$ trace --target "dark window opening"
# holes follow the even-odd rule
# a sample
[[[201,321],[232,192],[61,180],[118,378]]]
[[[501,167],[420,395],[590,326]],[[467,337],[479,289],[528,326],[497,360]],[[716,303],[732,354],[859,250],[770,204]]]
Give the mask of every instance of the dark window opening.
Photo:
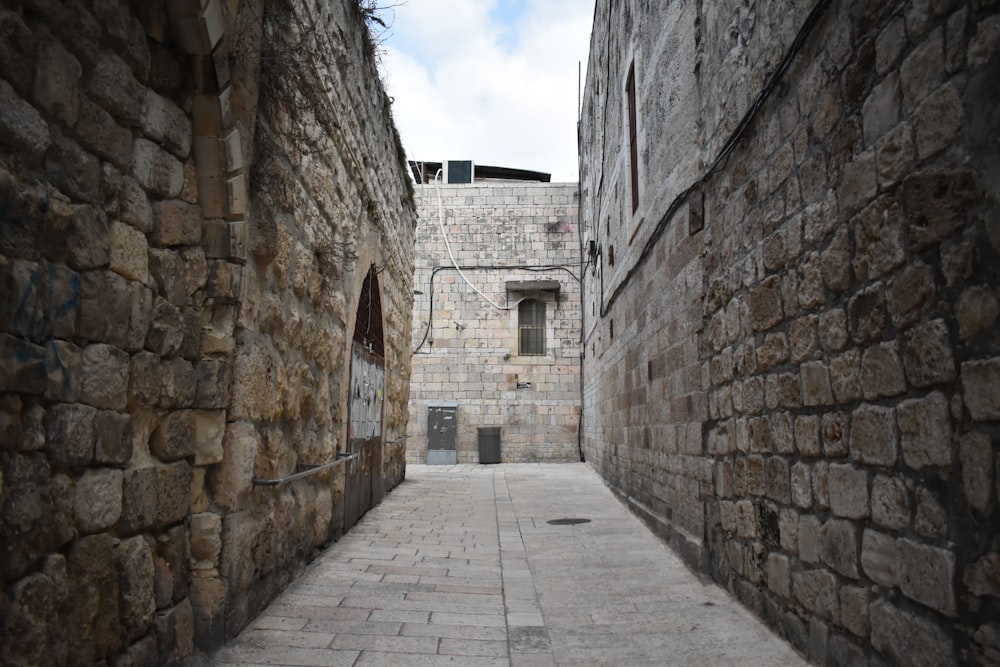
[[[545,315],[546,308],[543,302],[531,298],[520,302],[518,309],[519,355],[534,356],[546,355]]]
[[[614,246],[612,245],[610,246],[609,247],[609,253],[608,257],[609,265],[613,267],[615,263],[614,250]]]
[[[614,323],[613,319],[609,321],[610,327],[610,337],[613,341],[614,335]]]
[[[637,211],[639,201],[638,180],[637,124],[636,115],[636,102],[635,71],[634,62],[630,65],[626,86],[626,93],[628,105],[628,126],[631,186],[632,214]]]

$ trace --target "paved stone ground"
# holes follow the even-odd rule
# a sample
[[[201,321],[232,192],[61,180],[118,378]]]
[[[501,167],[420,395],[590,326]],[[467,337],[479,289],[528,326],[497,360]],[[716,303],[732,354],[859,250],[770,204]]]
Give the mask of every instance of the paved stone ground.
[[[586,464],[525,464],[426,466],[409,464],[406,481],[309,567],[306,573],[213,660],[215,665],[620,665],[751,666],[806,665],[803,659],[717,586],[703,584],[616,499]],[[589,523],[550,526],[548,519],[587,518]]]

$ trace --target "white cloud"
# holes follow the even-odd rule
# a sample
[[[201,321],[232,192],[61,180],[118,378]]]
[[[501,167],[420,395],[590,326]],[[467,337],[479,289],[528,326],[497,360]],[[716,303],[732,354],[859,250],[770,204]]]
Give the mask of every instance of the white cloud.
[[[578,62],[585,68],[594,3],[581,0],[507,0],[494,1],[410,0],[396,9],[383,56],[384,73],[389,93],[394,98],[393,113],[409,158],[419,160],[473,159],[476,163],[549,172],[554,182],[577,180],[576,135],[578,88]],[[502,16],[514,17],[505,24],[497,19]]]

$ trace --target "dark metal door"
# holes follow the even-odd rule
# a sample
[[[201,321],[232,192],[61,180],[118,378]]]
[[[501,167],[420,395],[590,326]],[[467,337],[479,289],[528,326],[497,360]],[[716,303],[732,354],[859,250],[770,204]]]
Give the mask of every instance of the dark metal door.
[[[382,336],[381,307],[376,274],[373,266],[365,281],[360,299],[352,347],[347,453],[355,455],[346,462],[344,531],[355,524],[373,505],[382,483],[382,423],[385,380],[385,363]]]
[[[428,440],[427,465],[453,465],[457,463],[457,406],[429,406],[428,421]]]

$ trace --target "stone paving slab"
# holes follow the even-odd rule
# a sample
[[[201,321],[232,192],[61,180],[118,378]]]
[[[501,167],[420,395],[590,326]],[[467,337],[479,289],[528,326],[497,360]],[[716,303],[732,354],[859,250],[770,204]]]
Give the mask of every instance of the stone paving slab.
[[[704,584],[612,495],[586,464],[522,464],[430,466],[408,464],[407,479],[339,541],[328,548],[287,591],[212,660],[212,665],[252,667],[258,665],[498,665],[524,667],[559,665],[607,665],[800,666],[808,663],[717,586]],[[551,526],[550,519],[585,518],[587,523]]]

